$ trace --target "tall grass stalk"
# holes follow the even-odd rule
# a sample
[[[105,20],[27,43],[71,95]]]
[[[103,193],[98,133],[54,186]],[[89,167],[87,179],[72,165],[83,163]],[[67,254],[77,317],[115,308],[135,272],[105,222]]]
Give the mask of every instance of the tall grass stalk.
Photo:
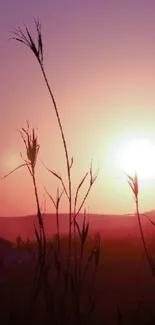
[[[138,221],[140,232],[144,249],[147,260],[150,268],[154,277],[155,277],[155,267],[147,246],[146,240],[145,239],[143,230],[141,220],[139,209],[139,186],[137,173],[135,173],[135,175],[133,177],[129,175],[127,175],[128,179],[128,183],[131,188],[132,192],[133,192],[136,208],[136,214]]]
[[[51,200],[55,208],[56,212],[56,219],[57,231],[57,235],[58,251],[59,256],[60,254],[60,230],[59,215],[59,207],[60,201],[64,192],[64,188],[61,192],[60,194],[59,192],[59,188],[57,188],[57,193],[56,202],[52,196],[45,187],[45,190],[47,194]]]
[[[43,45],[41,29],[41,25],[39,21],[34,19],[37,35],[37,42],[34,41],[26,25],[23,32],[20,27],[13,33],[13,39],[27,46],[34,54],[38,62],[46,85],[52,101],[60,131],[65,152],[67,175],[68,177],[67,182],[68,186],[66,187],[63,178],[56,172],[48,168],[44,165],[49,172],[60,181],[62,187],[62,191],[57,191],[56,201],[45,187],[46,193],[49,197],[54,205],[56,213],[57,245],[55,248],[54,242],[48,243],[51,248],[47,253],[47,240],[44,226],[44,222],[40,206],[35,171],[36,161],[39,149],[37,139],[33,128],[32,135],[29,132],[29,124],[27,123],[28,129],[19,131],[23,139],[26,149],[27,155],[27,159],[23,159],[24,163],[10,172],[7,176],[16,170],[26,165],[32,178],[37,208],[37,214],[38,218],[39,232],[34,224],[34,229],[37,241],[39,251],[37,284],[33,304],[36,300],[37,296],[42,286],[44,291],[47,309],[53,324],[67,324],[73,317],[73,322],[80,325],[85,324],[85,320],[89,318],[94,308],[95,302],[93,295],[94,284],[99,260],[100,250],[99,238],[95,240],[95,243],[86,257],[86,261],[84,264],[84,258],[85,250],[89,229],[89,221],[86,221],[86,210],[84,213],[82,227],[79,226],[78,219],[79,214],[83,208],[92,187],[98,175],[98,170],[96,174],[93,174],[91,163],[90,170],[84,176],[77,187],[74,202],[73,213],[72,210],[72,189],[71,170],[73,163],[73,158],[69,160],[68,148],[58,108],[45,71],[43,61]],[[59,206],[63,194],[67,195],[69,211],[68,246],[64,268],[61,256],[61,244],[59,214]],[[83,292],[86,296],[85,287],[85,281],[89,268],[93,267],[92,276],[89,285],[89,290],[86,309],[81,303]],[[88,175],[90,178],[88,187],[82,200],[78,203],[79,192]],[[72,248],[73,248],[74,268],[71,267]],[[48,275],[54,273],[54,279]],[[48,260],[51,254],[52,262]],[[64,290],[60,287],[64,285]]]
[[[13,39],[24,44],[25,45],[32,51],[36,58],[39,64],[44,80],[50,95],[52,101],[60,130],[61,135],[63,143],[65,153],[67,170],[68,180],[68,189],[69,209],[69,230],[68,257],[67,261],[68,273],[69,271],[70,266],[71,246],[71,231],[72,221],[72,194],[71,173],[71,168],[73,161],[72,159],[70,163],[70,161],[68,151],[67,141],[66,141],[64,132],[60,116],[58,107],[54,96],[49,83],[48,80],[44,67],[43,44],[41,26],[41,24],[39,20],[34,19],[35,24],[37,33],[37,42],[35,43],[27,26],[25,24],[25,31],[22,31],[20,27],[14,32],[13,31],[14,36]]]
[[[34,129],[30,130],[28,120],[27,122],[27,130],[24,128],[18,131],[20,134],[23,140],[25,146],[27,159],[23,158],[22,153],[21,156],[24,162],[24,164],[22,164],[3,177],[4,178],[5,178],[15,171],[22,167],[26,166],[31,176],[35,195],[37,210],[37,214],[39,231],[39,233],[34,223],[34,227],[37,243],[38,241],[38,253],[39,251],[38,261],[36,267],[36,272],[34,280],[35,289],[34,296],[32,300],[31,307],[30,306],[31,310],[33,307],[41,287],[42,276],[44,272],[45,263],[46,255],[46,235],[40,206],[38,192],[37,188],[36,173],[35,171],[36,167],[37,158],[40,146],[39,147],[37,136]]]

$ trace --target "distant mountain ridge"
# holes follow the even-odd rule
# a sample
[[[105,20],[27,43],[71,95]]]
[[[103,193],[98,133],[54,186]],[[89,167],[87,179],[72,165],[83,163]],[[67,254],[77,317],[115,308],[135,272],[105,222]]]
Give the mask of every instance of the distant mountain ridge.
[[[136,216],[132,215],[122,215],[90,214],[89,217],[90,229],[90,233],[98,231],[106,238],[117,237],[129,237],[127,236],[135,237],[139,236],[139,230]],[[0,217],[0,237],[14,242],[19,233],[24,240],[28,238],[31,240],[35,240],[34,227],[34,223],[37,227],[38,224],[37,217],[36,215],[27,215],[29,216],[17,217]],[[44,217],[45,228],[47,237],[52,237],[56,232],[56,217],[54,213],[47,213]],[[142,215],[141,218],[145,233],[151,235],[155,235],[155,228],[147,218],[147,217]],[[61,233],[67,233],[68,229],[68,214],[64,213],[64,214],[61,213],[59,217],[60,219],[60,227]],[[145,213],[151,220],[155,222],[155,210]],[[81,225],[82,223],[83,214],[78,215],[79,224]]]

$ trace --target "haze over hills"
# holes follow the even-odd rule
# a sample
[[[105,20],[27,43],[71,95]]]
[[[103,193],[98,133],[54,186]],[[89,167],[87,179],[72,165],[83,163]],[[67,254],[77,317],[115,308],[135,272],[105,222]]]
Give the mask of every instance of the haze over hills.
[[[89,217],[90,229],[90,233],[93,233],[99,231],[101,235],[105,238],[109,239],[122,238],[136,238],[140,236],[138,224],[136,216],[132,215],[108,215],[90,214]],[[28,215],[30,216],[16,217],[0,217],[0,237],[14,242],[16,238],[19,234],[24,240],[28,238],[31,240],[35,240],[34,227],[34,222],[37,227],[38,224],[36,215]],[[48,237],[52,237],[56,232],[56,219],[55,214],[45,214],[44,219],[46,233]],[[155,227],[151,223],[146,217],[142,215],[141,218],[145,233],[146,236],[151,239],[155,234]],[[60,230],[63,234],[67,233],[68,229],[68,214],[60,214]],[[151,211],[145,214],[155,222],[155,211]],[[81,224],[83,216],[81,213],[78,217],[79,223]]]

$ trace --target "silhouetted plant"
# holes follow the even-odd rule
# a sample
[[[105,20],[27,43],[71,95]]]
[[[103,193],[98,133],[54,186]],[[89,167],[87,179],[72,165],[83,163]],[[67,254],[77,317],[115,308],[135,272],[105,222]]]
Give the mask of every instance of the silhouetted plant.
[[[57,192],[56,201],[54,200],[52,196],[45,187],[45,190],[52,202],[55,208],[56,212],[56,218],[57,230],[56,241],[57,239],[58,252],[60,255],[60,232],[59,217],[59,206],[61,198],[64,192],[64,188],[61,192],[60,194],[59,192],[59,188],[57,188]]]
[[[56,172],[48,168],[44,165],[49,172],[60,181],[62,188],[61,192],[57,191],[56,202],[45,187],[46,193],[49,197],[54,205],[56,212],[57,235],[56,246],[54,242],[47,242],[47,240],[44,228],[44,223],[41,212],[36,182],[35,169],[39,147],[35,133],[33,128],[32,135],[29,130],[29,125],[27,121],[27,130],[23,129],[19,131],[23,139],[26,149],[28,159],[24,159],[24,163],[9,173],[9,175],[14,171],[26,165],[32,177],[37,207],[37,212],[39,227],[39,232],[34,224],[34,228],[39,250],[39,258],[38,262],[39,268],[38,284],[35,293],[35,300],[41,285],[41,281],[43,281],[46,304],[48,312],[51,316],[51,322],[54,324],[64,324],[68,323],[85,324],[86,319],[88,320],[95,306],[95,298],[93,295],[93,291],[97,268],[98,267],[100,252],[100,238],[98,234],[85,262],[84,255],[89,229],[89,221],[86,221],[86,210],[81,229],[77,219],[79,214],[83,208],[90,191],[99,173],[93,174],[91,164],[89,173],[85,174],[77,188],[74,201],[74,207],[72,212],[72,189],[71,170],[73,163],[73,158],[69,159],[68,149],[58,108],[50,86],[47,77],[44,67],[43,45],[41,29],[41,25],[39,21],[34,19],[37,33],[37,42],[34,41],[26,25],[24,31],[19,27],[13,34],[13,39],[29,47],[35,56],[39,64],[41,70],[52,101],[60,130],[64,148],[66,160],[66,165],[68,180],[68,186],[66,186],[62,177]],[[69,207],[68,251],[67,252],[66,268],[64,264],[61,254],[61,243],[59,219],[59,206],[63,193],[67,196]],[[89,267],[93,267],[91,279],[89,285],[89,292],[86,306],[80,305],[86,278]],[[90,176],[89,185],[81,202],[77,208],[78,197],[80,190],[88,175]],[[71,267],[72,247],[73,249],[73,258],[75,263],[73,271]],[[57,276],[52,279],[49,272],[54,272]],[[61,290],[62,280],[64,284],[64,291]],[[50,262],[50,255],[52,258],[52,262]],[[49,249],[47,254],[47,244]]]
[[[138,221],[140,232],[146,257],[151,270],[154,277],[155,277],[155,267],[154,262],[150,253],[149,252],[146,241],[145,239],[143,230],[141,220],[139,209],[139,190],[138,177],[136,172],[135,174],[132,178],[130,175],[127,175],[128,179],[128,183],[132,190],[134,196],[133,197],[135,201],[136,207],[136,214]]]
[[[37,158],[39,150],[39,146],[36,133],[33,127],[31,131],[30,129],[28,121],[27,122],[27,130],[23,128],[20,130],[18,130],[23,140],[25,146],[27,158],[23,158],[22,153],[21,156],[24,162],[24,164],[22,164],[3,177],[4,178],[5,178],[15,171],[16,171],[20,168],[26,166],[32,178],[37,208],[37,213],[39,229],[39,233],[34,223],[34,229],[36,237],[36,239],[38,243],[39,254],[39,258],[36,269],[36,274],[34,283],[36,287],[33,301],[33,305],[36,299],[41,286],[42,276],[44,270],[46,254],[46,237],[43,220],[40,206],[38,193],[37,186],[35,170]],[[21,243],[21,238],[22,237],[18,236],[16,241],[18,245],[18,247]]]
[[[67,170],[68,180],[68,189],[69,211],[69,239],[68,260],[68,272],[69,270],[70,263],[71,241],[71,235],[72,203],[72,196],[71,179],[71,175],[70,171],[73,163],[73,157],[70,162],[68,151],[67,144],[64,133],[62,123],[60,117],[58,108],[52,91],[45,72],[43,58],[43,45],[41,29],[41,24],[38,20],[34,19],[35,24],[37,33],[37,42],[34,42],[33,38],[26,25],[25,27],[25,31],[23,31],[19,26],[18,28],[14,33],[13,31],[14,36],[13,39],[22,43],[28,47],[29,47],[35,56],[38,62],[40,67],[47,87],[53,104],[57,119],[60,130],[63,143],[65,152]]]
[[[21,246],[21,242],[22,244],[21,239],[21,238],[19,234],[16,238],[16,242],[15,246],[16,248],[20,248]]]

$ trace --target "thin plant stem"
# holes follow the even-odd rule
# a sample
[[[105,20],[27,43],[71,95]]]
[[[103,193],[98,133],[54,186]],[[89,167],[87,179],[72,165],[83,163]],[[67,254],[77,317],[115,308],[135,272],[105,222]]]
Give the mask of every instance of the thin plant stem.
[[[141,222],[139,210],[139,190],[138,177],[136,171],[134,177],[129,176],[131,175],[127,175],[128,177],[128,181],[129,185],[131,188],[134,195],[134,198],[136,206],[136,213],[138,220],[139,227],[142,240],[143,245],[147,260],[148,260],[149,265],[152,272],[153,276],[155,276],[154,267],[152,260],[150,257],[146,243],[144,236],[144,235]]]
[[[50,94],[51,98],[53,102],[54,107],[57,119],[61,134],[64,147],[66,160],[67,168],[68,181],[69,191],[69,236],[68,253],[67,266],[68,272],[70,267],[71,248],[71,237],[72,219],[72,194],[71,177],[70,166],[68,150],[66,141],[62,125],[58,109],[57,105],[50,86],[42,63],[39,59],[39,63],[45,82],[47,87]]]
[[[149,264],[151,268],[152,271],[152,265],[151,267],[150,259],[146,243],[144,236],[143,230],[142,227],[140,215],[139,210],[139,203],[138,198],[135,199],[136,205],[136,213],[138,221],[140,232],[144,248],[147,259]]]

